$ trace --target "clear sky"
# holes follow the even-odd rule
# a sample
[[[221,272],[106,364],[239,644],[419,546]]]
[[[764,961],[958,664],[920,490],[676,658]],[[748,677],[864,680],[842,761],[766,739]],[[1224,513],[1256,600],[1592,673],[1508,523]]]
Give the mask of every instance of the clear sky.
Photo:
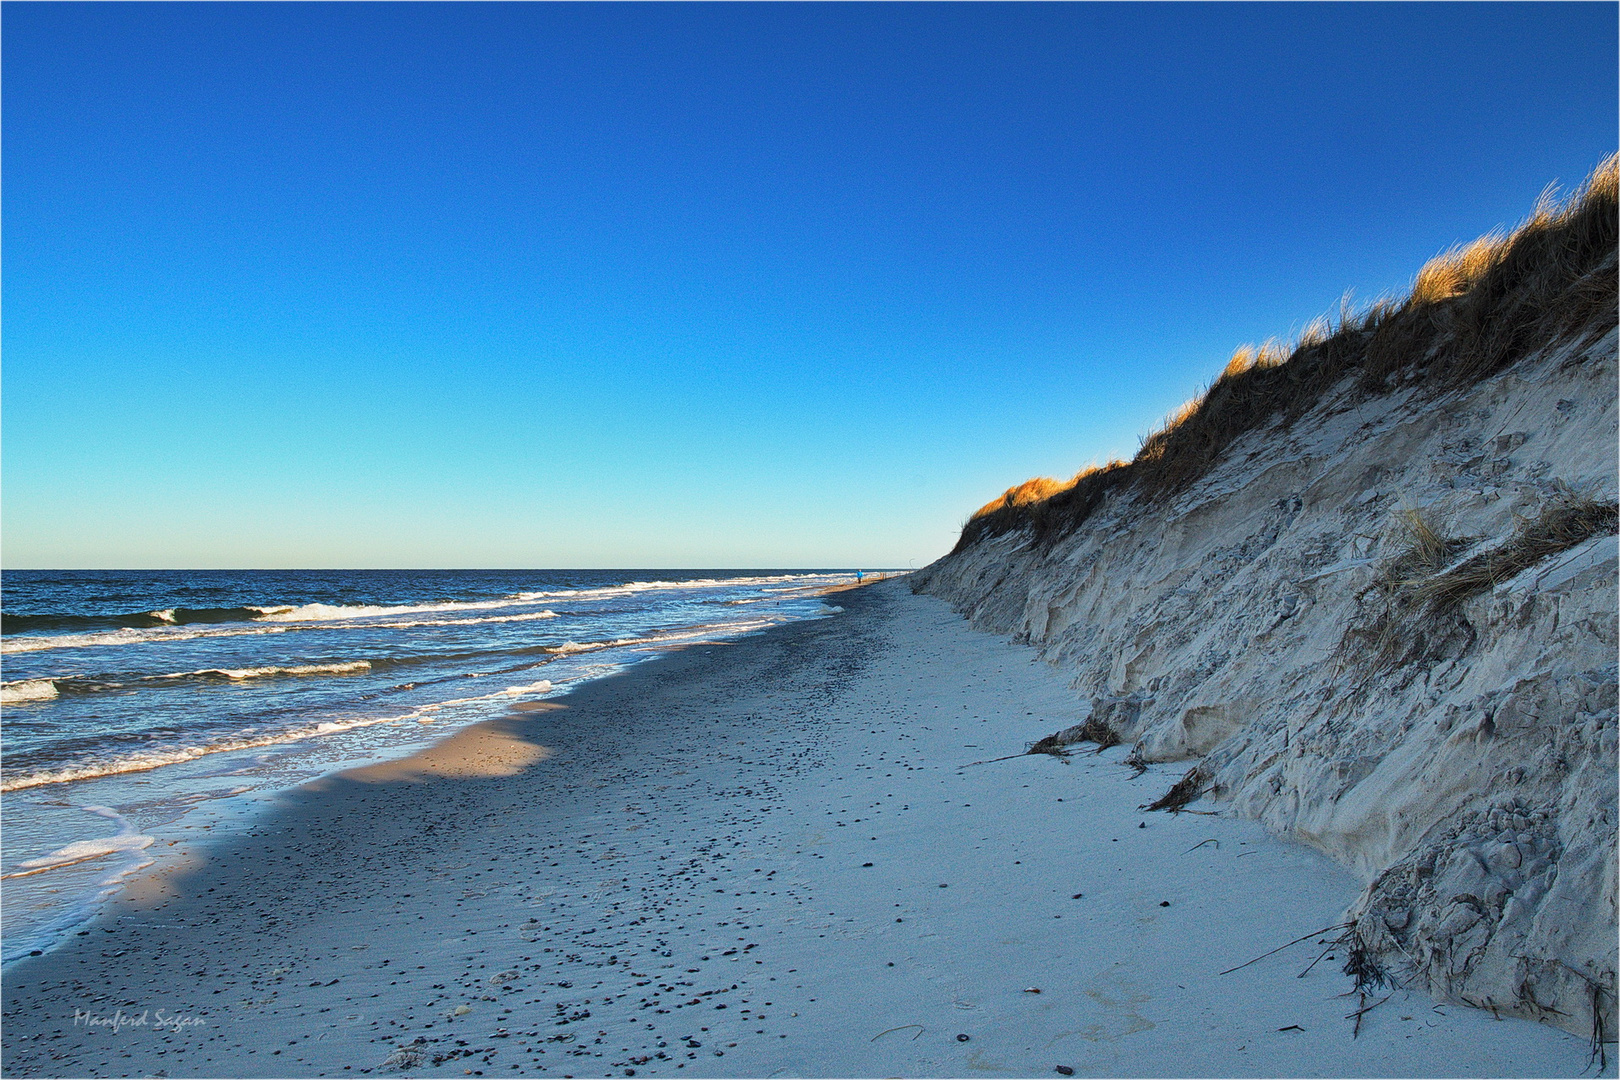
[[[1363,300],[1401,288],[1436,251],[1522,217],[1548,182],[1576,183],[1617,144],[1616,4],[1100,5],[5,4],[3,10],[4,565],[15,567],[832,567],[921,565],[947,550],[967,513],[1014,482],[1134,452],[1140,436],[1217,372],[1236,345],[1293,333],[1352,289]]]

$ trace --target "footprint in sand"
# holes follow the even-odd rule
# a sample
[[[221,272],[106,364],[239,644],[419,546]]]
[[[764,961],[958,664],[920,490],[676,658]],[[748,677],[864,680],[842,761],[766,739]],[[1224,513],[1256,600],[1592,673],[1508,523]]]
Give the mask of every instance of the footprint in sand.
[[[1092,1042],[1113,1041],[1134,1033],[1151,1029],[1157,1025],[1141,1015],[1137,1007],[1151,1000],[1151,996],[1135,984],[1115,973],[1104,973],[1095,980],[1093,986],[1084,990],[1085,994],[1104,1008],[1111,1015],[1107,1023],[1089,1025],[1078,1033]]]

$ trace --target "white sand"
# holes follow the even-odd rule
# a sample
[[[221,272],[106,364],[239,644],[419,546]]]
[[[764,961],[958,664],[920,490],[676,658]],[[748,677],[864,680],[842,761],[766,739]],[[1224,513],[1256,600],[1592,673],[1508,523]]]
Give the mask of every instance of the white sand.
[[[1319,855],[1232,819],[1138,813],[1181,772],[1168,765],[1134,778],[1116,750],[1064,762],[1040,755],[962,768],[1009,752],[1076,719],[1073,694],[1027,650],[971,630],[938,601],[909,595],[902,580],[839,596],[845,615],[659,659],[563,699],[564,709],[523,712],[463,734],[437,755],[295,792],[254,830],[145,885],[83,938],[10,970],[5,989],[7,1075],[311,1076],[381,1072],[417,1075],[1052,1076],[1060,1064],[1083,1076],[1576,1076],[1588,1062],[1585,1041],[1548,1027],[1450,1007],[1398,991],[1352,1035],[1350,981],[1326,958],[1303,980],[1317,937],[1227,976],[1218,973],[1340,919],[1358,884]]]

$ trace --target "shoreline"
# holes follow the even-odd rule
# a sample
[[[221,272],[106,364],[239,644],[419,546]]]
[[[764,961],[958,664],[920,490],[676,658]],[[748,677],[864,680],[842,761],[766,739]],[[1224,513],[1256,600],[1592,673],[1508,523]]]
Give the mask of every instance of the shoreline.
[[[551,592],[525,592],[512,580],[500,596],[476,576],[461,582],[468,600],[349,607],[358,617],[408,609],[453,610],[457,627],[469,610],[497,623],[525,620],[498,609],[528,600],[533,607],[554,604],[565,623],[580,620],[578,597],[608,596],[621,602],[641,592],[666,598],[641,605],[643,621],[629,629],[608,624],[616,613],[588,612],[582,622],[549,639],[562,648],[532,670],[438,673],[418,693],[384,674],[381,684],[332,684],[330,669],[347,678],[349,667],[393,670],[387,656],[414,655],[406,633],[392,644],[372,636],[357,644],[333,639],[327,656],[354,652],[371,658],[342,664],[282,664],[285,655],[177,660],[193,676],[217,675],[200,688],[163,675],[156,684],[140,672],[170,669],[135,651],[126,683],[193,695],[186,718],[217,721],[211,710],[243,688],[267,698],[280,719],[262,724],[253,708],[235,708],[238,729],[202,722],[193,733],[183,718],[156,745],[119,741],[101,758],[69,759],[61,769],[31,759],[29,767],[14,763],[4,786],[11,829],[5,849],[4,969],[37,951],[51,951],[93,918],[121,880],[202,840],[218,840],[255,818],[265,802],[318,778],[363,765],[396,760],[431,747],[462,727],[501,714],[515,698],[564,697],[578,686],[690,642],[745,633],[763,621],[824,617],[829,609],[821,589],[846,579],[828,573],[724,579],[718,572],[686,581],[642,580],[632,573],[610,575],[612,582],[570,584],[557,572],[538,572]],[[108,816],[139,857],[83,858],[88,849],[105,848]],[[677,613],[681,596],[745,595],[753,600],[744,607],[689,607]],[[71,717],[63,723],[53,702],[36,718],[17,706],[11,720],[75,731]],[[302,718],[286,723],[288,696],[306,689],[320,699]],[[120,696],[106,722],[116,728],[120,713],[141,714],[132,698]],[[78,710],[114,699],[67,694]],[[304,629],[340,634],[331,628],[342,620],[313,620]],[[322,679],[289,681],[288,675],[323,675]],[[525,664],[546,649],[522,654]],[[153,708],[170,708],[173,703],[159,698]],[[483,642],[498,655],[500,642]],[[371,634],[363,621],[351,629]]]
[[[1061,761],[1040,755],[968,768],[1077,721],[1078,702],[1030,651],[971,629],[937,600],[909,595],[902,579],[839,592],[842,614],[667,653],[534,707],[471,725],[413,756],[331,776],[287,793],[243,835],[197,849],[191,863],[142,878],[81,934],[47,955],[11,964],[5,984],[6,1050],[10,1075],[314,1076],[375,1073],[460,1076],[1052,1075],[1059,1064],[1079,1075],[1574,1075],[1585,1065],[1586,1043],[1561,1031],[1398,994],[1351,1031],[1349,981],[1325,960],[1304,980],[1294,976],[1318,950],[1304,944],[1225,976],[1216,974],[1339,918],[1359,884],[1321,856],[1235,819],[1138,813],[1180,774],[1167,766],[1133,778],[1118,750]]]

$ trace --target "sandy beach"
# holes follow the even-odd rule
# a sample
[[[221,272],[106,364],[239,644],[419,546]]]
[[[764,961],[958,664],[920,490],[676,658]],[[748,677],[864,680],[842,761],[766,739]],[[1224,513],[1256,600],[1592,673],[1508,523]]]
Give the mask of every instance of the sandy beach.
[[[1587,1042],[1550,1027],[1449,1006],[1397,988],[1361,1002],[1331,952],[1308,970],[1362,883],[1320,855],[1234,818],[1142,812],[1183,770],[1122,767],[1125,749],[993,761],[1080,719],[1078,699],[1027,649],[979,631],[899,578],[835,595],[842,614],[678,652],[463,732],[417,757],[326,779],[288,794],[244,835],[176,854],[67,946],[11,967],[4,985],[5,1071],[12,1076],[332,1076],[377,1073],[450,1076],[1188,1076],[1571,1076],[1589,1071]]]

